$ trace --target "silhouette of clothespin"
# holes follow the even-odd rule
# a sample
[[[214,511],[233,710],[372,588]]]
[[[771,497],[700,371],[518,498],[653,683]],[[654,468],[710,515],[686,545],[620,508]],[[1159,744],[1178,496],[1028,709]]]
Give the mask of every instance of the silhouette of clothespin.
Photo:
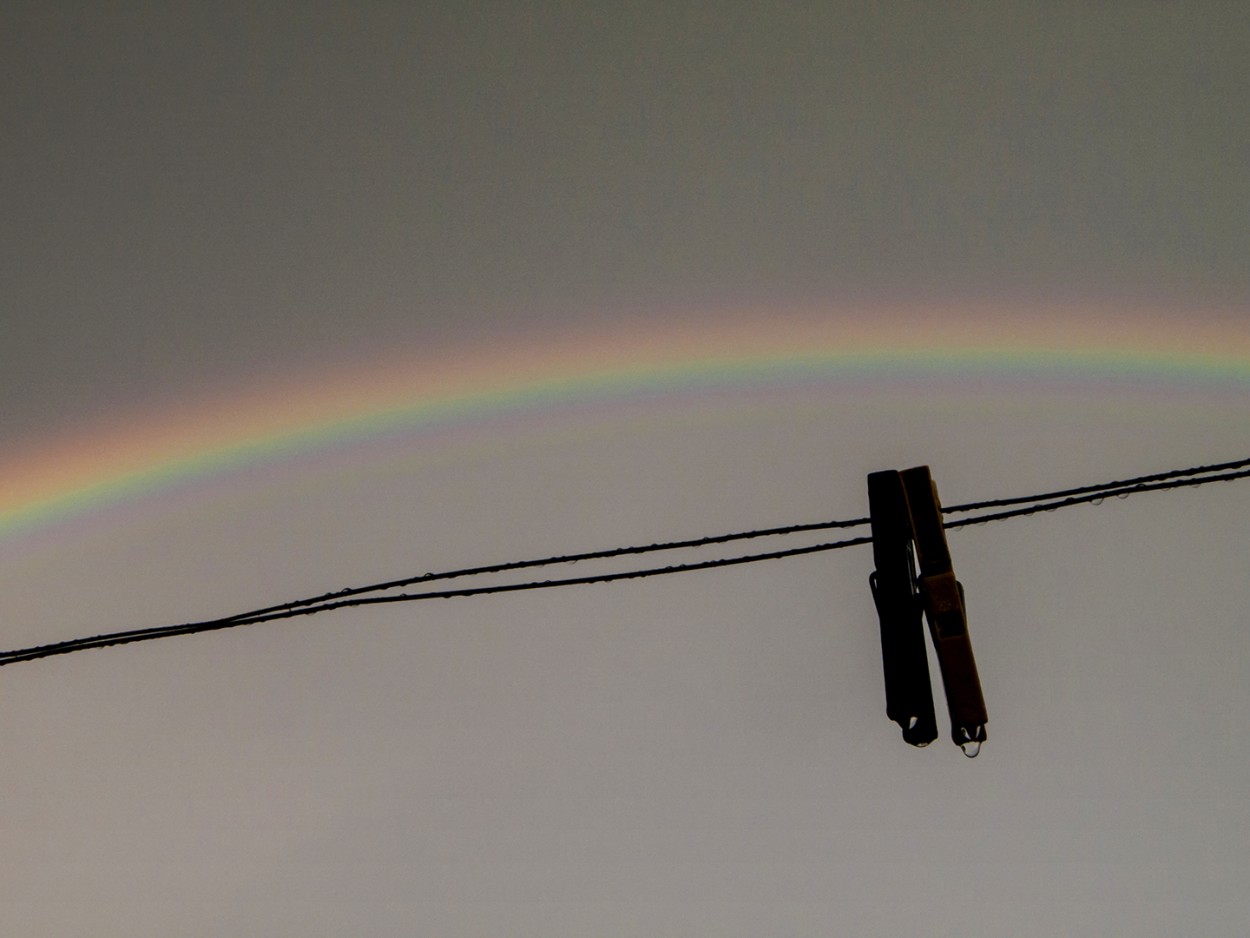
[[[870,586],[879,617],[887,712],[889,718],[900,725],[904,740],[914,746],[926,746],[938,737],[922,624],[922,604],[917,589],[911,520],[901,474],[895,470],[868,474],[868,487],[875,572],[870,577]]]
[[[941,673],[950,719],[953,740],[968,756],[975,756],[986,739],[986,711],[968,631],[963,587],[955,577],[943,525],[937,490],[927,465],[898,472],[872,473],[869,477],[869,496],[876,570],[871,581],[880,619],[887,698],[887,714],[902,726],[905,741],[922,746],[936,737],[931,688],[919,624],[921,610],[927,622]]]

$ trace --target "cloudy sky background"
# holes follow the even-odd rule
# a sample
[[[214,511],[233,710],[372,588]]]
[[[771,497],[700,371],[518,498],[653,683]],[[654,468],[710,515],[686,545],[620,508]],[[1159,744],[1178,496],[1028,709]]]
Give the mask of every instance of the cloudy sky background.
[[[902,309],[952,345],[971,342],[966,308],[1029,334],[1029,347],[1064,346],[1073,318],[1095,323],[1129,352],[1200,334],[1196,349],[1240,357],[1242,378],[1063,373],[910,375],[604,405],[440,435],[421,430],[189,483],[0,542],[3,647],[201,618],[429,569],[863,514],[867,471],[929,462],[948,502],[1036,491],[1246,455],[1250,198],[1250,21],[1238,4],[652,4],[125,5],[9,4],[0,23],[3,335],[0,345],[0,472],[57,445],[260,388],[300,386],[401,356],[445,365],[582,335],[591,345],[687,325],[715,340],[720,322],[768,324],[795,307],[888,345]],[[990,744],[969,763],[946,740],[917,753],[885,719],[864,550],[609,587],[371,610],[15,665],[0,672],[3,907],[23,935],[278,934],[1238,933],[1246,913],[1246,614],[1239,600],[1250,506],[1237,483],[952,533],[990,711]]]

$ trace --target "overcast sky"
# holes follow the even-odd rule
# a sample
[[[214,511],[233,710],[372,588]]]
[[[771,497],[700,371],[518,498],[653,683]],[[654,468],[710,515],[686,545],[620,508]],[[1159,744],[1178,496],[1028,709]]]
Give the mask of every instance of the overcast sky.
[[[1116,321],[1130,350],[1204,321],[1245,349],[1250,292],[1250,17],[1239,3],[976,4],[820,3],[97,4],[7,2],[0,14],[0,448],[13,453],[131,420],[165,402],[210,401],[276,377],[312,383],[323,364],[359,367],[402,351],[436,358],[562,335],[644,332],[688,319],[715,334],[718,311],[804,309],[880,322],[901,306],[950,317],[964,303],[1022,318],[1049,307]],[[1246,613],[1239,603],[1250,509],[1237,483],[952,533],[990,711],[990,745],[969,763],[945,740],[917,753],[886,719],[864,550],[639,583],[368,611],[52,659],[0,670],[1,902],[17,933],[33,935],[316,934],[1241,934],[1247,915]],[[672,401],[659,411],[622,405],[448,443],[417,433],[316,465],[270,464],[143,511],[143,497],[89,521],[0,543],[0,627],[15,645],[201,618],[424,570],[864,513],[866,472],[928,461],[948,502],[1009,495],[1248,455],[1246,382],[985,380],[956,374],[937,384],[897,382]]]

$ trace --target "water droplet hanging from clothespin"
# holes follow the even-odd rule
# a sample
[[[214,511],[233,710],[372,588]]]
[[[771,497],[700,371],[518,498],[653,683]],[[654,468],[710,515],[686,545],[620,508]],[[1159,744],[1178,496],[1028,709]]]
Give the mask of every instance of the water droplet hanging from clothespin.
[[[984,725],[970,729],[965,726],[959,728],[958,735],[962,738],[957,742],[967,758],[977,758],[986,739],[986,730]]]

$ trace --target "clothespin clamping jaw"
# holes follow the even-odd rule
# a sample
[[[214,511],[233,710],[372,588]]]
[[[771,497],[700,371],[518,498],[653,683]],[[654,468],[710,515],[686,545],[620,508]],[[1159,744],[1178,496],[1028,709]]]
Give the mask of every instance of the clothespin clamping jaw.
[[[870,581],[880,620],[888,715],[902,726],[905,741],[923,746],[937,737],[932,700],[932,694],[920,625],[921,611],[927,620],[942,678],[954,741],[970,757],[977,755],[986,738],[986,711],[967,627],[963,587],[955,578],[942,522],[940,502],[927,465],[898,472],[890,471],[870,474],[868,478],[874,557],[877,568]]]

